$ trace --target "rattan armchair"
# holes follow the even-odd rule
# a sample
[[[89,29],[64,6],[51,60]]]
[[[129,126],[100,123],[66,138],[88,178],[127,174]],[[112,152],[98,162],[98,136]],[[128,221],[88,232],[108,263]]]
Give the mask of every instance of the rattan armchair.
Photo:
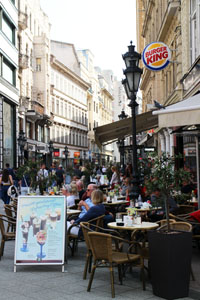
[[[6,230],[4,222],[7,223],[7,227],[8,225],[12,226],[16,226],[16,222],[15,222],[7,216],[5,215],[0,214],[0,226],[1,238],[0,255],[0,260],[4,253],[4,250],[5,242],[11,240],[15,239],[15,232],[7,232],[7,228]]]
[[[75,250],[76,250],[78,245],[78,241],[81,240],[82,236],[80,235],[82,234],[76,235],[72,233],[71,232],[72,228],[78,226],[79,228],[79,225],[75,224],[73,224],[68,228],[67,233],[68,245],[71,251],[71,255],[74,256]],[[88,222],[95,225],[102,227],[103,227],[103,221],[104,215],[102,215],[98,217],[90,220]]]
[[[13,207],[13,206],[9,204],[5,204],[4,207],[5,213],[8,218],[15,223],[16,223],[16,211]],[[9,223],[8,222],[7,231],[8,232],[9,232],[11,228],[11,232],[14,232],[16,228],[17,227],[13,225]]]
[[[145,285],[144,268],[143,261],[140,254],[131,254],[130,252],[133,246],[135,246],[136,242],[130,242],[121,238],[113,236],[109,234],[102,233],[96,232],[88,232],[88,237],[93,257],[93,263],[92,270],[89,281],[87,290],[88,292],[91,290],[91,286],[93,281],[94,275],[96,268],[102,267],[106,267],[110,269],[111,286],[112,298],[116,297],[115,296],[114,281],[114,276],[113,267],[117,266],[118,268],[119,279],[122,284],[122,266],[127,265],[134,264],[140,267],[142,275],[143,288],[145,291]],[[113,251],[112,244],[113,239],[116,242],[121,242],[128,243],[130,246],[128,252],[123,252]]]
[[[106,229],[96,225],[91,224],[87,222],[82,222],[80,223],[84,238],[87,248],[86,258],[84,270],[83,275],[83,279],[86,279],[87,275],[87,272],[91,273],[92,254],[92,252],[89,241],[88,236],[88,232],[91,232],[96,231],[111,234],[111,235],[120,237],[120,236],[119,232],[111,229]],[[114,250],[117,251],[121,251],[122,249],[122,244],[120,243],[116,243],[114,246]]]

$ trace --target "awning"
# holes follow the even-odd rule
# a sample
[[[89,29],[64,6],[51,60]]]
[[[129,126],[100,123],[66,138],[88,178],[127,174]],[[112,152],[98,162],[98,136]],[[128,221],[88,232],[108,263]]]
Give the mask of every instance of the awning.
[[[95,134],[95,141],[100,148],[103,143],[110,141],[113,141],[119,139],[132,135],[132,118],[129,118],[118,121],[94,128]],[[153,116],[151,111],[142,114],[136,115],[136,131],[137,133],[152,129],[158,126],[158,117],[157,115]]]
[[[160,128],[165,127],[183,126],[196,124],[200,124],[200,94],[198,94],[185,100],[183,100],[175,104],[168,106],[164,109],[162,109],[158,111],[154,111],[152,115],[158,115],[158,123]]]

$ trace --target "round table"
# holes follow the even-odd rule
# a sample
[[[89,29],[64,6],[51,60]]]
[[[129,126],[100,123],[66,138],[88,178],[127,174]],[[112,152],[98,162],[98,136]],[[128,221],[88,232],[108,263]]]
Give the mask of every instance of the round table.
[[[109,202],[105,202],[102,204],[111,206],[116,205],[126,204],[129,202],[125,200],[117,200],[115,201]]]
[[[69,209],[67,209],[67,214],[68,216],[78,214],[82,213],[81,212],[81,210]]]
[[[155,229],[160,226],[156,223],[150,222],[142,222],[140,225],[136,224],[135,224],[131,226],[127,226],[123,225],[124,226],[119,226],[115,223],[117,222],[111,222],[110,224],[109,222],[107,226],[113,229],[128,230],[136,230],[134,229],[142,230],[146,230]]]

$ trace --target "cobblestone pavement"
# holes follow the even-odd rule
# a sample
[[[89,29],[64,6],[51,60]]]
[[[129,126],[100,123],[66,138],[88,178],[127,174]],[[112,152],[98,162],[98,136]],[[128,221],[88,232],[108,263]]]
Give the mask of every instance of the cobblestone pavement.
[[[18,266],[16,274],[13,272],[14,268],[14,241],[10,241],[5,244],[4,256],[2,258],[0,262],[0,300],[14,300],[12,299],[19,300],[35,299],[44,300],[61,300],[68,299],[72,300],[77,299],[86,300],[107,299],[111,299],[111,293],[109,273],[106,269],[97,270],[94,279],[91,292],[87,292],[88,279],[83,281],[82,277],[85,259],[86,250],[84,242],[80,243],[79,246],[78,251],[73,258],[68,253],[68,262],[66,265],[66,272],[62,274],[60,266]],[[115,271],[115,287],[116,299],[149,300],[162,299],[153,295],[151,286],[148,281],[146,285],[146,291],[142,291],[142,284],[139,279],[139,274],[138,270],[133,270],[133,273],[127,273],[122,286],[118,282],[118,277]],[[190,297],[181,299],[200,299],[200,259],[199,261],[200,251],[194,247],[193,264],[193,270],[197,281],[191,281],[190,288]],[[0,212],[3,212],[3,205],[1,200],[0,207]]]

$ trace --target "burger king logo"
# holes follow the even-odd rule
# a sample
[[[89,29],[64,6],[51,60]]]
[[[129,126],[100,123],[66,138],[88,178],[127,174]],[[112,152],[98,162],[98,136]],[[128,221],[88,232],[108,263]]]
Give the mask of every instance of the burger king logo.
[[[155,42],[147,45],[143,51],[142,58],[143,62],[146,67],[147,68],[152,71],[159,71],[163,69],[169,64],[171,56],[171,52],[167,45],[161,42]]]

